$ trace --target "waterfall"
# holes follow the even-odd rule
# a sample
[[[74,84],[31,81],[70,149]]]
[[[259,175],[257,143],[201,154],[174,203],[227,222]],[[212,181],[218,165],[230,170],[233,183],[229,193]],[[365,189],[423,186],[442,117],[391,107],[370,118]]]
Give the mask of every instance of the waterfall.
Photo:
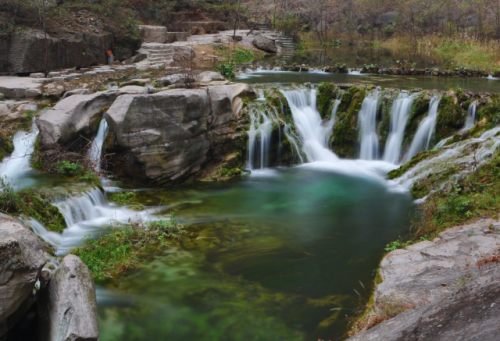
[[[101,170],[101,158],[104,141],[106,137],[108,130],[108,125],[104,116],[100,123],[97,134],[92,143],[90,148],[87,153],[87,155],[90,159],[92,163],[94,170],[99,173]]]
[[[250,128],[248,132],[249,139],[248,158],[248,168],[253,171],[257,167],[263,169],[269,166],[269,155],[273,125],[273,121],[269,118],[268,113],[263,110],[259,110],[255,109],[250,112]],[[257,146],[259,152],[257,155]],[[257,140],[258,137],[261,141]]]
[[[103,207],[108,205],[107,199],[100,189],[95,188],[79,196],[71,196],[55,204],[59,209],[59,210],[64,217],[68,227],[78,223],[99,218],[103,215],[95,208],[99,206]]]
[[[30,132],[19,131],[15,134],[13,139],[14,151],[9,157],[5,157],[3,161],[0,165],[0,176],[11,183],[14,180],[20,180],[24,174],[32,170],[30,165],[31,155],[34,151],[35,147],[35,143],[39,132],[34,119]]]
[[[391,122],[390,131],[384,154],[384,161],[396,164],[399,162],[406,124],[411,113],[412,106],[414,99],[414,95],[410,95],[406,92],[401,92],[393,104],[391,111]]]
[[[325,125],[316,107],[316,90],[300,89],[295,90],[281,90],[281,93],[285,96],[291,109],[295,125],[302,140],[305,153],[308,161],[319,161],[334,162],[339,159],[333,152],[328,149],[328,141],[332,132],[333,120]]]
[[[428,115],[424,118],[420,124],[412,142],[410,149],[405,158],[405,162],[407,162],[413,158],[418,152],[429,150],[431,140],[435,132],[435,127],[437,119],[438,114],[438,110],[440,99],[441,98],[437,96],[431,99],[429,111]]]
[[[364,100],[360,111],[358,115],[358,120],[360,128],[360,138],[361,142],[360,155],[360,159],[367,160],[377,160],[379,151],[378,138],[376,130],[376,120],[380,95],[380,91],[376,90],[368,95]]]
[[[475,124],[475,118],[476,114],[477,102],[475,101],[471,103],[468,109],[468,113],[467,117],[466,122],[463,129],[461,130],[467,130],[472,128]]]

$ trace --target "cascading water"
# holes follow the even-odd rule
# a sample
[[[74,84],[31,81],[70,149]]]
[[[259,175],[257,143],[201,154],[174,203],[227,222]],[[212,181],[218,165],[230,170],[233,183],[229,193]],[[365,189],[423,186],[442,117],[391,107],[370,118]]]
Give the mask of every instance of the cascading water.
[[[411,112],[411,110],[415,95],[410,95],[406,92],[401,92],[393,104],[391,112],[391,122],[390,131],[384,154],[384,161],[396,164],[399,162],[404,135],[406,125]]]
[[[93,167],[95,171],[99,173],[101,170],[101,160],[103,145],[109,128],[105,117],[103,117],[100,123],[96,137],[95,137],[87,154],[92,162]]]
[[[11,156],[5,158],[0,165],[0,177],[2,177],[13,185],[20,180],[28,172],[32,170],[30,165],[31,155],[34,151],[35,146],[35,142],[39,132],[34,120],[30,132],[21,131],[17,132],[13,138],[14,150]]]
[[[333,152],[328,149],[328,141],[332,132],[333,120],[325,125],[316,107],[316,90],[300,89],[295,90],[281,90],[281,93],[285,96],[291,109],[294,121],[303,143],[304,150],[308,161],[317,161],[334,162],[339,159]]]
[[[413,158],[418,152],[429,150],[431,140],[435,132],[435,128],[438,114],[438,110],[440,99],[441,98],[436,96],[431,99],[429,111],[428,115],[424,118],[420,124],[412,142],[411,146],[405,158],[405,162],[407,162]]]
[[[248,167],[251,171],[257,168],[263,169],[268,166],[268,159],[271,141],[273,122],[268,115],[269,113],[262,110],[252,110],[250,113],[250,129],[248,132],[249,139],[248,160]],[[258,143],[260,149],[258,155],[256,147]],[[260,141],[257,140],[258,137]]]
[[[467,130],[472,128],[475,124],[475,119],[477,106],[477,102],[475,101],[471,103],[468,109],[468,113],[465,125],[464,126],[463,130]]]
[[[358,115],[359,119],[361,147],[360,150],[360,159],[367,160],[377,160],[379,152],[378,136],[376,130],[376,120],[380,95],[380,91],[376,90],[368,95],[364,100],[360,111]]]

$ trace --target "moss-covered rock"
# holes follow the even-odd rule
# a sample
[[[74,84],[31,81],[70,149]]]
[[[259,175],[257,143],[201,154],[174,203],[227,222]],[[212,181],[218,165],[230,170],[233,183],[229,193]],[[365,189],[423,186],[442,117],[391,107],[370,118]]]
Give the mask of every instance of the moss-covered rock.
[[[397,169],[393,170],[388,173],[388,178],[391,179],[395,179],[401,176],[407,171],[412,168],[423,160],[431,158],[438,154],[441,150],[430,150],[428,151],[420,152],[409,161]]]
[[[463,110],[461,106],[457,95],[451,90],[449,93],[442,97],[440,103],[439,102],[438,115],[436,125],[436,143],[443,139],[451,135],[455,132],[459,130],[464,126],[467,114],[467,111]]]
[[[335,92],[336,88],[335,84],[324,82],[318,87],[317,96],[317,107],[319,112],[322,119],[328,118],[332,111],[333,107],[333,100],[337,97]]]
[[[353,86],[346,92],[342,96],[337,114],[337,118],[333,130],[333,142],[332,146],[334,151],[339,157],[346,158],[355,158],[358,153],[358,114],[361,108],[363,101],[366,96],[366,88],[359,86]]]
[[[410,146],[414,136],[422,119],[427,116],[429,110],[429,106],[431,97],[427,92],[423,92],[422,94],[416,97],[413,103],[411,113],[406,125],[404,138],[403,145],[403,150]]]

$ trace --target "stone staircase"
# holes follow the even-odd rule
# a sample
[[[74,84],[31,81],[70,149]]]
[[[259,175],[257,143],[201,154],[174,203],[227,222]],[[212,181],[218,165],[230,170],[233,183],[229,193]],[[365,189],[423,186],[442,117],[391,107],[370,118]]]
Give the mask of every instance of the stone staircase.
[[[264,36],[275,41],[279,55],[291,55],[295,54],[295,48],[296,46],[294,42],[293,43],[293,38],[285,35],[279,32],[271,31],[266,31],[262,32],[263,37]]]
[[[142,69],[156,69],[167,66],[172,64],[174,60],[174,48],[171,44],[151,43],[143,43],[139,52],[147,54],[148,58],[142,62],[138,63],[138,67]]]

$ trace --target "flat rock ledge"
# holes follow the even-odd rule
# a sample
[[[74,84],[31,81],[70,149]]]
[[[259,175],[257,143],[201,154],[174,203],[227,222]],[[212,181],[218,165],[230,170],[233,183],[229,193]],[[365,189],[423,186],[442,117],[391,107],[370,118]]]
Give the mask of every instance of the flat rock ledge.
[[[433,340],[500,340],[500,265],[498,258],[500,247],[500,224],[498,220],[484,219],[471,224],[455,227],[442,232],[436,240],[421,242],[400,250],[391,251],[383,260],[380,266],[381,283],[376,287],[373,307],[369,316],[377,316],[377,309],[384,309],[383,305],[389,302],[398,302],[407,307],[418,307],[403,313],[368,330],[362,331],[348,340],[353,341],[382,340],[386,341]]]

